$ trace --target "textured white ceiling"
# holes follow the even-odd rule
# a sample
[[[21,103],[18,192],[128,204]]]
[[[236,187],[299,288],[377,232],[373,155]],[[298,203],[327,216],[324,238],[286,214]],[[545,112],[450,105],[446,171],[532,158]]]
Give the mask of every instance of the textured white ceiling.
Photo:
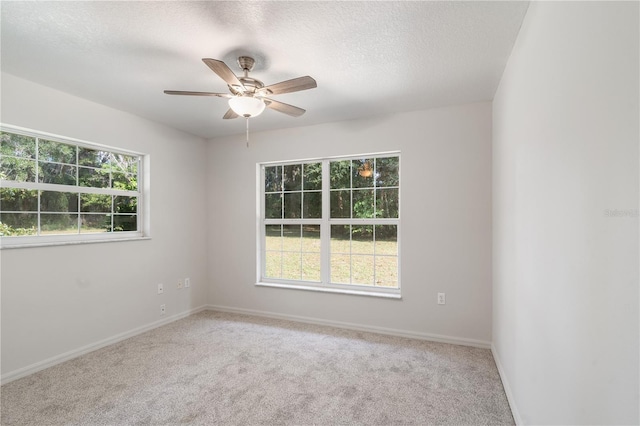
[[[1,63],[2,71],[100,103],[139,115],[206,138],[244,132],[244,120],[221,120],[228,106],[224,98],[175,96],[164,95],[163,89],[226,92],[228,87],[200,59],[206,57],[224,60],[240,76],[235,60],[240,53],[256,57],[258,61],[252,76],[270,84],[308,74],[317,80],[318,88],[273,98],[307,109],[305,116],[294,118],[269,110],[251,121],[252,131],[282,128],[492,99],[528,6],[527,2],[194,2],[2,2],[1,6]]]

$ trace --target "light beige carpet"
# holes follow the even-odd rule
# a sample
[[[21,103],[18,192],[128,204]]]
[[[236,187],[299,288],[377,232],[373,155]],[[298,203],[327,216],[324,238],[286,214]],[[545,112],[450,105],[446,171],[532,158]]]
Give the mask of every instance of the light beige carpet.
[[[514,424],[497,370],[489,350],[423,341],[220,312],[203,312],[1,386],[1,425],[170,425],[177,424],[304,425],[359,424],[365,425],[436,424],[476,425],[485,424]]]

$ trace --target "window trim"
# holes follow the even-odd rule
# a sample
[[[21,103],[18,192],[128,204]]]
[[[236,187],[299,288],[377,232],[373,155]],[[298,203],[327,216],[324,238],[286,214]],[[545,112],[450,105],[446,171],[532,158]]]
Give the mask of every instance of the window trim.
[[[402,163],[400,151],[382,152],[280,161],[273,161],[256,163],[256,281],[255,286],[281,288],[356,295],[372,296],[395,299],[401,299],[401,224],[402,184],[398,185],[399,202],[398,207],[398,218],[330,218],[330,179],[325,179],[330,173],[330,162],[335,161],[367,158],[398,157],[399,164]],[[354,225],[382,225],[387,224],[397,226],[397,268],[398,288],[380,287],[363,284],[346,284],[330,282],[330,243],[321,244],[321,282],[270,278],[265,277],[266,261],[266,234],[264,230],[265,226],[270,224],[290,224],[294,225],[317,224],[321,226],[320,242],[329,242],[331,234],[331,225],[349,224]],[[322,162],[322,217],[318,219],[265,219],[265,167],[277,165],[281,166]],[[399,166],[399,182],[401,182],[402,167]]]
[[[82,140],[8,124],[0,123],[0,131],[76,146],[93,150],[102,150],[117,154],[139,157],[137,179],[138,187],[137,191],[130,191],[114,189],[85,187],[74,185],[51,184],[38,182],[22,182],[6,180],[0,180],[0,187],[44,191],[48,190],[121,196],[130,196],[135,192],[137,199],[137,231],[129,231],[107,232],[101,233],[17,236],[5,237],[0,235],[0,250],[7,249],[80,244],[89,243],[136,241],[150,239],[149,204],[149,177],[150,155],[135,151]]]

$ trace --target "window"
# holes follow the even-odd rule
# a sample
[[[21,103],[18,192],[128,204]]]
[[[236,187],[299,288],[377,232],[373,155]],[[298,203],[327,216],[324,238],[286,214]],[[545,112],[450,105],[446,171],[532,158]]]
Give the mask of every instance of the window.
[[[11,127],[4,126],[0,131],[0,241],[2,247],[142,237],[142,183],[142,155]]]
[[[260,164],[260,247],[259,284],[398,297],[400,293],[398,240],[399,229],[400,158],[398,152],[333,159],[322,159],[280,163]]]

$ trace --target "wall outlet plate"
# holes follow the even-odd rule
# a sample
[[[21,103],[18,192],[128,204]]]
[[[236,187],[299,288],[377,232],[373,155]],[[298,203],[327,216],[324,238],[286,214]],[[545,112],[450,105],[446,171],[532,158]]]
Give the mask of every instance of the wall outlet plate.
[[[177,283],[177,287],[178,289],[182,289],[183,287],[183,283],[180,279]]]
[[[439,305],[443,305],[446,304],[446,300],[445,293],[438,293],[437,302]]]
[[[160,307],[160,315],[164,315],[166,312],[166,306],[165,304],[161,304]]]
[[[162,285],[161,283],[157,285],[157,293],[159,294],[163,294],[163,283]]]
[[[189,288],[190,286],[190,278],[185,278],[184,281],[184,286],[185,288]]]

